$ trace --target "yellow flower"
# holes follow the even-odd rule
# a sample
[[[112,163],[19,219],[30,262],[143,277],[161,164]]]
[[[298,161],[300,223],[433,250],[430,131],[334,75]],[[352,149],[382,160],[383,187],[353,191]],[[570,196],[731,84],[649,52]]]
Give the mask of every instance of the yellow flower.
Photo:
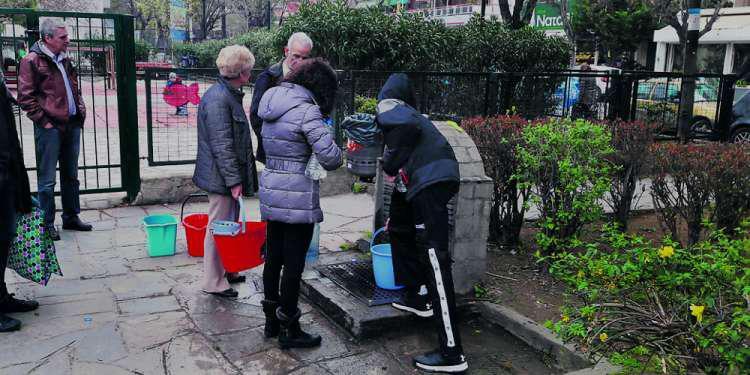
[[[561,319],[564,323],[566,323],[570,321],[570,317],[568,315],[564,314]]]
[[[671,246],[664,246],[658,251],[661,258],[666,258],[670,257],[674,255],[674,248]]]
[[[602,342],[606,342],[608,340],[608,336],[607,333],[601,333],[599,336],[600,341]]]
[[[695,305],[691,304],[690,307],[691,315],[693,315],[699,323],[702,322],[704,310],[705,310],[705,306],[701,305]]]

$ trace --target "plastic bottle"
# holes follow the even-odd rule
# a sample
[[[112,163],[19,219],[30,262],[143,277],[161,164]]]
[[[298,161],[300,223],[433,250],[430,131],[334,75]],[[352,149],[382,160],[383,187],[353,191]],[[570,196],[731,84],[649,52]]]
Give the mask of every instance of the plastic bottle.
[[[313,263],[317,261],[319,253],[320,228],[319,223],[315,223],[314,228],[312,239],[307,251],[306,259],[306,263]]]
[[[327,177],[327,171],[322,167],[318,161],[316,155],[312,154],[307,164],[305,171],[305,176],[313,180],[319,180]]]
[[[327,177],[327,171],[322,167],[317,159],[316,155],[313,153],[308,161],[305,171],[305,176],[313,180],[319,180]],[[333,132],[333,122],[331,118],[327,117],[323,119],[323,123],[325,124],[326,128],[329,132]]]

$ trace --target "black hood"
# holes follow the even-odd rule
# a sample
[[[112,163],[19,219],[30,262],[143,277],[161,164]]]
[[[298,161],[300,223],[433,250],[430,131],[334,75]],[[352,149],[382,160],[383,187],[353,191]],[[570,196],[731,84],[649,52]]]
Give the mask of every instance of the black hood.
[[[397,99],[403,101],[412,107],[416,107],[416,102],[413,90],[411,86],[410,81],[407,75],[403,73],[393,73],[388,79],[380,91],[377,98],[379,102],[385,99]]]

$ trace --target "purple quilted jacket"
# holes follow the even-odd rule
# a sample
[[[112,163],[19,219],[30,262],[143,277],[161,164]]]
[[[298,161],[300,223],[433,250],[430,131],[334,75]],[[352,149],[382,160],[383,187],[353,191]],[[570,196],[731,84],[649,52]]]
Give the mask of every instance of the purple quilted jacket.
[[[312,93],[302,86],[289,83],[283,83],[268,90],[263,96],[259,104],[258,115],[263,121],[261,136],[266,155],[266,165],[260,177],[259,188],[260,207],[262,219],[289,223],[313,223],[323,221],[323,216],[319,202],[319,181],[309,179],[304,173],[307,163],[313,152],[322,166],[329,171],[338,168],[342,162],[342,152],[335,143],[332,135],[324,123],[319,107],[315,104]]]

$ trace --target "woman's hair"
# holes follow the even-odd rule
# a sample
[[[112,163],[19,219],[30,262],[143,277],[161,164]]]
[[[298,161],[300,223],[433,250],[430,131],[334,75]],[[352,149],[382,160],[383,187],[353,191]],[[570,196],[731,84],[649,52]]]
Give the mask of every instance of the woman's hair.
[[[338,85],[337,73],[330,66],[327,61],[321,58],[306,59],[298,65],[284,80],[302,86],[311,91],[317,104],[324,115],[330,114],[334,107]]]
[[[230,79],[238,78],[242,71],[249,70],[253,68],[255,61],[254,56],[246,46],[236,45],[232,45],[223,48],[220,52],[216,60],[216,64],[221,76]]]

